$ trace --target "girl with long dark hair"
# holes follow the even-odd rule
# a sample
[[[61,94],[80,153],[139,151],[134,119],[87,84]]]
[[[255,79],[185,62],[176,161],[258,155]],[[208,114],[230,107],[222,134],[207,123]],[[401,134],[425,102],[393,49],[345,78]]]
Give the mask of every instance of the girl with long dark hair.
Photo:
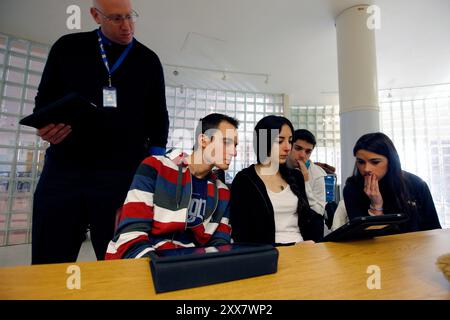
[[[366,134],[359,138],[353,150],[356,162],[353,176],[348,178],[343,192],[346,209],[349,219],[360,216],[389,214],[390,213],[405,213],[409,219],[399,227],[401,232],[408,232],[441,228],[438,217],[431,194],[427,185],[422,179],[408,172],[402,170],[400,160],[394,144],[385,134],[379,132]]]
[[[285,117],[270,115],[261,119],[255,126],[253,144],[257,159],[257,163],[239,172],[234,179],[231,188],[230,208],[232,231],[232,238],[237,242],[242,242],[276,244],[292,244],[307,240],[319,241],[323,235],[320,228],[315,228],[316,222],[319,227],[323,224],[322,217],[310,211],[305,189],[304,180],[300,171],[288,169],[286,165],[287,158],[292,146],[292,137],[294,130],[290,121]]]

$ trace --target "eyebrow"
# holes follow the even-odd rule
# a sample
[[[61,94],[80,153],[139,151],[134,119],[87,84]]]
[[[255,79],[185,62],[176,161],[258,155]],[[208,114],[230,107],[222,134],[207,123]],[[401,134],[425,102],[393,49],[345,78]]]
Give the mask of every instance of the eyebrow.
[[[295,143],[294,142],[294,146],[300,148],[301,148],[307,151],[311,151],[314,149],[310,148],[305,148],[302,146]]]
[[[367,160],[369,161],[380,160],[381,161],[384,159],[380,158],[371,158]],[[356,160],[363,161],[364,161],[366,160],[357,157]]]
[[[224,143],[228,143],[227,144],[232,142],[236,148],[237,145],[238,147],[238,141],[237,143],[236,139],[228,138],[224,137],[223,140]]]

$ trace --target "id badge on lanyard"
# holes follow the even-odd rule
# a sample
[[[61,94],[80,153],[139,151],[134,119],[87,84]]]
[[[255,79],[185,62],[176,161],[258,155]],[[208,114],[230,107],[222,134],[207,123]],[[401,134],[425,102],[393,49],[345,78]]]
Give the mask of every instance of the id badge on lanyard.
[[[111,107],[116,108],[117,106],[117,93],[116,88],[115,88],[111,86],[106,86],[104,87],[103,88],[103,106],[106,107]]]
[[[111,76],[114,71],[118,68],[125,58],[129,52],[133,44],[133,41],[127,46],[112,68],[111,70],[110,70],[103,44],[101,31],[97,30],[99,46],[100,46],[100,51],[102,59],[108,73],[109,80],[108,82],[108,86],[103,87],[103,107],[117,108],[117,92],[116,88],[112,86]]]

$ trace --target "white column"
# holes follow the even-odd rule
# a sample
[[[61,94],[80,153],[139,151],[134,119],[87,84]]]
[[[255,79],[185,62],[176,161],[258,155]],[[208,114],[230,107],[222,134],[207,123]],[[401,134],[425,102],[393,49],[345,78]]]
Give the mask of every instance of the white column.
[[[344,10],[336,19],[338,64],[339,84],[340,124],[341,140],[341,191],[347,178],[352,175],[355,162],[353,154],[353,148],[358,138],[366,133],[379,131],[379,112],[376,55],[375,30],[368,27],[368,21],[372,15],[367,12],[368,5],[359,5]]]

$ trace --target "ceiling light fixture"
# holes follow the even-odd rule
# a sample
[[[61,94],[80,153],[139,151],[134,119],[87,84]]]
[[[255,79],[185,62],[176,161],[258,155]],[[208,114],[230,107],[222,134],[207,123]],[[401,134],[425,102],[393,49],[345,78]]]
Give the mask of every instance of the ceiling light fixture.
[[[209,72],[222,74],[221,80],[227,80],[227,75],[234,74],[246,76],[260,77],[265,78],[264,83],[268,84],[270,74],[266,73],[257,73],[247,72],[228,70],[224,70],[208,68],[197,67],[182,65],[167,64],[163,64],[163,66],[172,68],[174,69],[173,74],[175,76],[179,75],[179,70],[182,69],[186,69],[190,70],[199,71]]]
[[[387,95],[387,98],[390,98],[388,99],[392,98],[391,89],[390,89]]]
[[[396,90],[413,89],[430,87],[443,86],[450,86],[450,82],[447,82],[443,83],[433,83],[421,85],[408,86],[402,87],[398,87],[384,88],[377,90],[380,91],[389,91]],[[339,94],[339,91],[321,91],[320,94],[329,95],[335,95]]]

